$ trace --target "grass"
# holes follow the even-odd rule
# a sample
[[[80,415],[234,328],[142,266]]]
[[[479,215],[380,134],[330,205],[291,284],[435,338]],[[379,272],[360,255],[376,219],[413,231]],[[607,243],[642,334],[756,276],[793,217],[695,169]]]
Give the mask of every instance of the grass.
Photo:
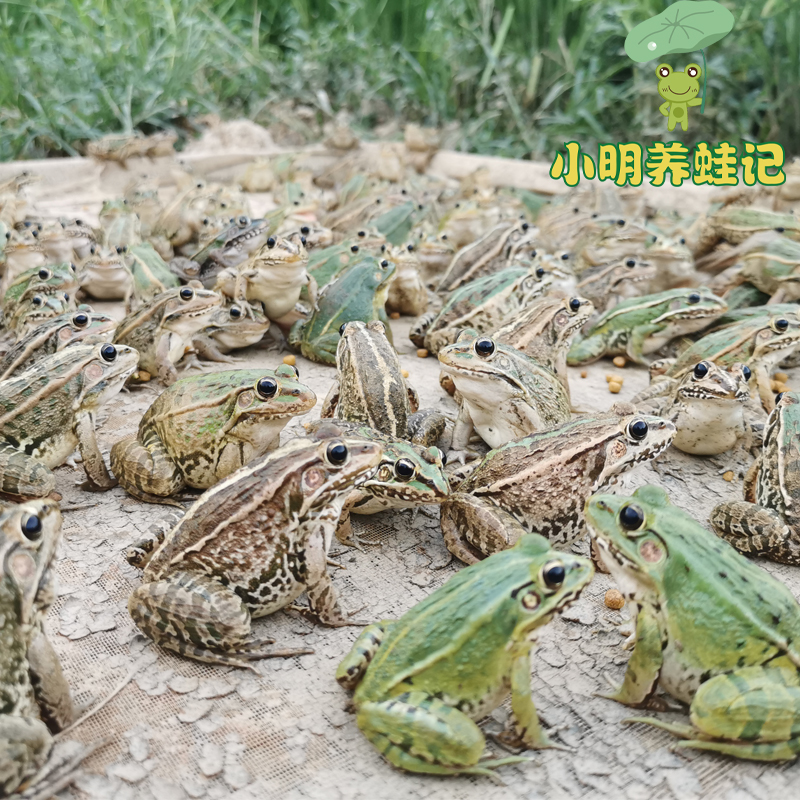
[[[623,54],[626,30],[664,8],[662,0],[169,0],[0,0],[0,159],[78,153],[81,142],[109,132],[171,128],[191,130],[191,119],[201,114],[248,115],[267,125],[279,120],[301,132],[315,130],[332,111],[349,110],[356,126],[365,130],[394,119],[449,126],[448,144],[459,149],[520,157],[552,158],[554,148],[573,138],[590,147],[598,141],[670,140],[660,113],[654,64],[636,65]],[[736,28],[722,43],[707,48],[709,96],[704,116],[693,110],[687,141],[778,141],[795,154],[800,148],[800,5],[794,0],[723,0],[736,15]],[[311,110],[302,121],[287,111],[296,102]],[[679,68],[699,54],[666,58]]]

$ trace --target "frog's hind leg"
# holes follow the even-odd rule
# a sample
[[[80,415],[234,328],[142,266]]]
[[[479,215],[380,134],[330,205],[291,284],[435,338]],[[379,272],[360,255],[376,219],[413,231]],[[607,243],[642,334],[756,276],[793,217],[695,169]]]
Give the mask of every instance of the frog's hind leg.
[[[528,761],[525,757],[515,756],[489,761],[479,761],[485,746],[484,736],[477,724],[461,711],[423,692],[413,691],[383,701],[363,703],[359,708],[357,719],[358,726],[377,750],[394,766],[411,772],[441,775],[473,774],[493,776],[492,769],[501,765]]]
[[[170,500],[169,496],[179,491],[184,485],[183,475],[167,453],[159,440],[146,442],[146,447],[134,437],[128,437],[112,446],[110,457],[111,467],[119,483],[128,493],[144,502],[180,506],[176,501]]]
[[[142,538],[133,543],[125,552],[125,556],[128,563],[137,568],[143,570],[154,553],[163,542],[166,536],[178,523],[185,513],[182,508],[169,514],[164,518],[150,526]]]
[[[711,513],[710,522],[716,533],[741,552],[748,555],[765,557],[777,562],[800,566],[800,541],[775,511],[744,501],[731,501],[716,506]]]
[[[359,682],[385,637],[393,621],[389,620],[384,620],[369,625],[360,633],[347,656],[340,663],[336,673],[336,680],[346,689],[353,690]]]
[[[264,651],[259,646],[272,642],[254,640],[251,635],[250,614],[240,598],[230,589],[206,575],[176,572],[167,579],[143,584],[132,593],[127,606],[132,619],[142,632],[162,647],[202,662],[255,669],[248,662],[273,657],[288,657],[314,652],[308,649]]]
[[[0,492],[7,495],[27,497],[43,497],[55,490],[55,476],[48,467],[6,443],[0,442]]]
[[[26,780],[34,776],[39,768],[46,760],[52,747],[53,741],[44,723],[37,719],[3,714],[0,718],[0,752],[4,756],[0,761],[0,796],[5,797],[11,794]]]

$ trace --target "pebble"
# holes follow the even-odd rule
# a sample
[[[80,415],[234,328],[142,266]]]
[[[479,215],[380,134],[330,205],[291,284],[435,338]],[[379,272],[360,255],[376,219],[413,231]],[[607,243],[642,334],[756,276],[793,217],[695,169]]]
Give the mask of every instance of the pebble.
[[[778,382],[786,384],[788,380],[788,375],[784,372],[777,372],[773,375],[773,379]]]
[[[136,373],[136,377],[139,381],[146,382],[151,381],[151,375],[148,371],[144,370],[140,370]]]
[[[608,589],[604,597],[604,602],[607,607],[614,610],[619,610],[623,608],[625,604],[625,600],[622,594],[617,589]]]

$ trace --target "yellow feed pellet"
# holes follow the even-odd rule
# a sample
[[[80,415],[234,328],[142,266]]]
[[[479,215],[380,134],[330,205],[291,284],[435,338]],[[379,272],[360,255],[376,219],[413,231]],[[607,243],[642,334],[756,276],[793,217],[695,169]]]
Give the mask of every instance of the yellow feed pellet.
[[[788,375],[784,372],[776,372],[772,378],[776,381],[785,384],[788,380]]]
[[[139,381],[146,382],[151,379],[151,374],[144,370],[138,370],[135,376]]]
[[[732,482],[734,478],[734,472],[729,470],[723,474],[723,479],[728,482]]]
[[[624,378],[621,376],[612,374],[608,374],[606,377],[606,383],[619,383],[621,386],[624,382]]]
[[[395,320],[400,318],[400,313],[398,312],[391,312],[389,316],[390,316],[391,319],[395,319]]]
[[[615,381],[613,381],[608,384],[609,391],[615,394],[620,392],[622,385]]]
[[[581,370],[580,376],[583,380],[584,379],[588,377],[588,372],[585,370],[583,370],[582,372]]]
[[[604,602],[607,607],[614,610],[621,610],[625,604],[625,600],[622,594],[616,589],[610,589],[605,593]]]
[[[409,377],[409,373],[408,370],[403,369],[402,368],[401,373],[404,378],[408,378]]]
[[[428,357],[429,353],[427,349],[421,348],[417,350],[417,356],[420,358],[424,358]]]
[[[771,390],[775,393],[779,393],[784,392],[789,390],[789,387],[784,383],[775,380],[770,381]]]
[[[295,366],[296,362],[296,356],[294,355],[288,355],[283,358],[283,363],[290,366]]]
[[[622,356],[616,356],[612,362],[616,367],[620,368],[624,368],[626,365],[626,359]]]

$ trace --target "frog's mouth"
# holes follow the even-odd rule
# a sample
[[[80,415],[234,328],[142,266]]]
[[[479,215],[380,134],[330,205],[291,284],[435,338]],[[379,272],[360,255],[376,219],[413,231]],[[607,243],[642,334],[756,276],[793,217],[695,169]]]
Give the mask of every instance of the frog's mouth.
[[[677,92],[669,87],[668,85],[667,89],[672,93],[678,95],[683,95],[687,93],[688,93],[689,89],[688,89],[682,93]]]

